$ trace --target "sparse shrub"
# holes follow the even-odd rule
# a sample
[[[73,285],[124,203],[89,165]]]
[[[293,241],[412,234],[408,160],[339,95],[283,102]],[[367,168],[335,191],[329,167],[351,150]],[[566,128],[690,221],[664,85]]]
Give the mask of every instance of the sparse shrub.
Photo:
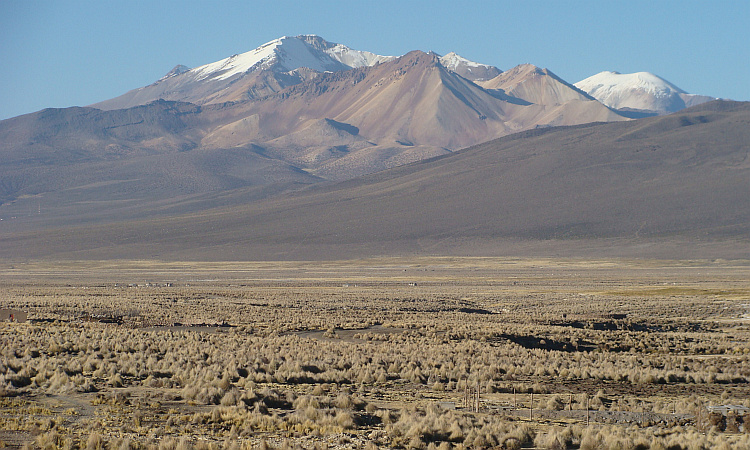
[[[86,450],[102,450],[105,446],[104,440],[100,434],[96,432],[92,432],[89,436],[86,442]]]

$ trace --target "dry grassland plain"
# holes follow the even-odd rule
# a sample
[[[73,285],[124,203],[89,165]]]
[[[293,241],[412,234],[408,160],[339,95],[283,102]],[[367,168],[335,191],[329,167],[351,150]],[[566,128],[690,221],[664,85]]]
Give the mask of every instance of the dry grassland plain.
[[[707,407],[721,405],[750,406],[750,263],[733,261],[679,261],[453,258],[384,259],[330,262],[177,263],[146,261],[69,262],[6,262],[0,265],[0,307],[28,311],[27,323],[0,323],[0,448],[152,449],[339,448],[516,448],[649,449],[750,448],[749,415],[709,413]]]

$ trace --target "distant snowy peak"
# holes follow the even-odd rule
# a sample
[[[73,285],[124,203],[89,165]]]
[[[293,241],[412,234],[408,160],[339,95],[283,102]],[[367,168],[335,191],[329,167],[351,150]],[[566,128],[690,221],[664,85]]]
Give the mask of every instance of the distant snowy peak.
[[[387,56],[379,55],[366,51],[362,51],[354,50],[341,44],[336,44],[336,45],[325,51],[329,56],[347,66],[355,68],[371,66],[398,58],[394,56]]]
[[[396,59],[396,56],[384,56],[365,51],[354,50],[342,44],[331,43],[316,35],[303,35],[298,37],[314,48],[315,50],[324,52],[331,58],[350,68],[356,68],[370,66]]]
[[[191,69],[179,65],[150,85],[135,89],[115,98],[96,103],[93,107],[109,110],[144,105],[159,99],[205,104],[246,101],[263,97],[316,77],[321,73],[345,71],[375,65],[396,59],[395,57],[354,50],[344,45],[329,42],[316,35],[302,35],[294,37],[285,36],[266,43],[248,52],[233,55],[227,58]]]
[[[451,52],[439,58],[440,64],[447,69],[452,71],[472,81],[482,81],[491,79],[503,72],[496,67],[475,62],[462,57],[454,52]]]
[[[334,62],[329,57],[327,61],[321,61],[318,55],[314,55],[309,46],[303,41],[297,38],[283,37],[267,43],[251,51],[229,57],[216,62],[201,66],[192,70],[198,79],[226,80],[236,75],[245,73],[253,69],[269,69],[276,64],[285,71],[290,71],[302,67],[306,67],[318,71],[326,71],[328,65]]]
[[[440,61],[442,65],[450,70],[454,70],[460,66],[475,67],[489,67],[484,65],[474,62],[462,57],[454,52],[451,52],[446,55],[440,57]]]
[[[671,113],[692,105],[712,100],[714,98],[689,94],[661,77],[648,72],[641,72],[626,74],[609,71],[605,71],[578,82],[575,86],[613,109],[623,109],[649,111],[659,114]]]
[[[394,57],[378,55],[368,52],[354,50],[340,44],[330,43],[315,35],[303,35],[294,37],[283,37],[269,42],[253,50],[190,70],[199,79],[226,80],[236,75],[257,69],[273,69],[282,72],[289,72],[302,68],[306,68],[319,72],[329,72],[345,70],[365,66],[370,66],[393,59]]]
[[[603,97],[617,92],[638,90],[665,97],[673,93],[686,93],[686,92],[660,77],[648,72],[639,72],[628,74],[623,74],[611,71],[604,71],[574,84],[579,88],[598,98],[597,93]]]

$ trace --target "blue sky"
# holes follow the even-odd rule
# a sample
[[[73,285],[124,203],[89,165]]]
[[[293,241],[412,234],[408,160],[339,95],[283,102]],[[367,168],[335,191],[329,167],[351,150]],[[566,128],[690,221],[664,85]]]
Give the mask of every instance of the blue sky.
[[[746,101],[750,100],[750,1],[635,0],[563,1],[377,1],[371,2],[320,0],[312,2],[270,1],[123,1],[1,0],[0,5],[0,120],[49,107],[83,106],[119,95],[129,90],[154,82],[178,63],[194,67],[247,51],[283,35],[317,34],[330,41],[381,54],[399,55],[415,49],[443,54],[453,51],[469,59],[507,69],[525,62],[548,68],[571,84],[606,69],[625,73],[649,70],[688,92]]]

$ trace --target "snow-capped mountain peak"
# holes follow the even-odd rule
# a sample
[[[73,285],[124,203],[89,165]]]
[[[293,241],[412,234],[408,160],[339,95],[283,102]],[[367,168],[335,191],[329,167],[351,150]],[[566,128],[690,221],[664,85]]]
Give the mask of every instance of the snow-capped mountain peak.
[[[328,42],[322,38],[316,35],[303,35],[298,37],[317,50],[323,52],[334,60],[339,62],[348,68],[355,68],[371,66],[398,58],[395,56],[384,56],[365,51],[354,50],[342,44]]]
[[[482,81],[491,79],[503,72],[496,67],[475,62],[462,57],[454,52],[450,52],[444,56],[440,56],[439,60],[441,65],[447,69],[459,74],[464,77],[473,81]]]
[[[243,101],[268,95],[315,77],[320,73],[345,71],[366,66],[372,66],[397,58],[352,49],[341,44],[331,43],[316,35],[301,35],[293,37],[284,36],[266,43],[252,50],[191,69],[181,66],[176,67],[167,74],[150,85],[130,91],[121,96],[95,104],[100,109],[116,109],[144,104],[159,99],[191,102],[199,104]]]
[[[270,68],[276,72],[291,72],[301,68],[307,68],[317,72],[333,72],[371,66],[396,59],[398,56],[385,56],[366,51],[355,50],[342,44],[329,42],[318,35],[284,36],[266,43],[248,52],[233,55],[224,59],[188,70],[174,70],[158,81],[184,74],[186,78],[195,81],[225,81],[246,73]],[[440,57],[440,63],[449,70],[473,81],[489,80],[503,72],[496,67],[471,61],[452,52]]]
[[[649,111],[661,114],[673,112],[688,106],[713,99],[710,97],[691,95],[664,79],[654,74],[647,72],[640,72],[625,74],[612,71],[604,71],[576,83],[575,86],[611,108]]]
[[[597,97],[592,92],[612,93],[617,91],[634,90],[644,91],[659,96],[667,96],[674,92],[679,93],[687,93],[671,83],[658,76],[648,72],[639,72],[627,74],[611,71],[604,71],[585,79],[575,84],[578,88],[588,92],[595,97]]]
[[[365,51],[354,50],[341,44],[335,44],[334,46],[326,50],[326,53],[336,60],[347,66],[354,68],[370,66],[395,59],[395,56],[384,56]]]
[[[370,52],[354,50],[341,44],[330,43],[315,35],[302,35],[294,37],[285,36],[269,42],[253,50],[193,69],[197,79],[225,80],[255,68],[266,69],[273,67],[282,72],[288,72],[304,67],[318,72],[337,71],[372,65],[393,59],[395,57],[377,55]]]
[[[476,67],[485,66],[485,65],[474,62],[462,57],[454,52],[451,52],[439,58],[442,65],[450,70],[456,69],[459,65],[465,65],[471,67]]]
[[[204,65],[192,70],[198,79],[204,79],[225,80],[239,74],[244,73],[257,66],[261,68],[267,68],[277,62],[285,62],[293,67],[285,67],[287,71],[296,69],[305,63],[316,67],[309,67],[316,70],[321,64],[310,56],[303,43],[287,36],[271,41],[245,53],[234,55],[216,62]],[[294,60],[296,56],[299,61],[299,66]],[[283,54],[280,50],[281,46],[284,50]]]

